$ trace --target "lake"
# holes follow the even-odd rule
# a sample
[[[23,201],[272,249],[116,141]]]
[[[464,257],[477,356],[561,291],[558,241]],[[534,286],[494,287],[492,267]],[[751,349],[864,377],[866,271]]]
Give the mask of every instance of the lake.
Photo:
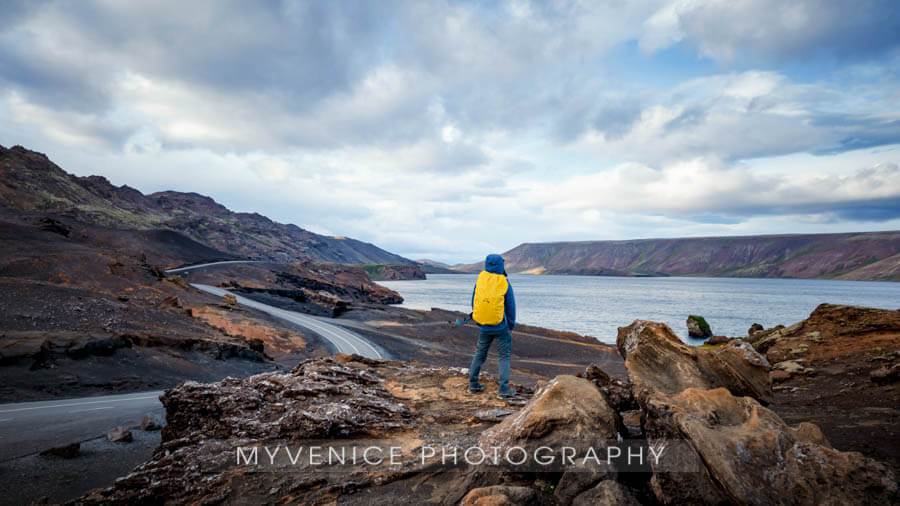
[[[667,277],[652,278],[534,275],[513,274],[508,277],[516,295],[518,321],[526,324],[594,336],[604,343],[615,343],[617,327],[629,325],[635,318],[665,322],[685,341],[695,344],[703,341],[688,338],[685,320],[690,313],[704,316],[715,334],[737,337],[746,336],[751,323],[759,323],[768,328],[780,324],[789,325],[804,319],[821,303],[847,304],[888,309],[900,309],[900,283],[826,280]],[[477,275],[429,274],[425,281],[384,281],[379,283],[400,293],[406,299],[401,306],[416,309],[439,308],[469,312],[472,291]]]

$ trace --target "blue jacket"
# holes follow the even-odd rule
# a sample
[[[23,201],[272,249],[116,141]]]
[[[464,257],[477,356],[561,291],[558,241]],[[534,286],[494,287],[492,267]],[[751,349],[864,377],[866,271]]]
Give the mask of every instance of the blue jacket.
[[[499,331],[507,328],[511,331],[514,329],[516,320],[516,308],[515,299],[512,287],[507,278],[509,287],[505,295],[504,304],[505,315],[503,321],[497,325],[479,325],[482,331]],[[489,254],[485,260],[485,270],[490,273],[506,275],[503,258],[497,254]],[[471,306],[474,309],[475,288],[473,287]]]

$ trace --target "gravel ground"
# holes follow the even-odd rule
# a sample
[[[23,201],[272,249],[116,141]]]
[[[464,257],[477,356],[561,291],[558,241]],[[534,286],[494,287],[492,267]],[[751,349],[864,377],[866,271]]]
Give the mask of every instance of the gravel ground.
[[[160,442],[160,431],[143,431],[138,428],[130,428],[134,439],[131,443],[112,443],[104,436],[81,442],[80,456],[70,459],[55,457],[46,457],[35,454],[0,463],[0,504],[21,505],[36,503],[59,503],[74,499],[93,488],[110,486],[117,478],[126,474],[136,466],[147,460]]]

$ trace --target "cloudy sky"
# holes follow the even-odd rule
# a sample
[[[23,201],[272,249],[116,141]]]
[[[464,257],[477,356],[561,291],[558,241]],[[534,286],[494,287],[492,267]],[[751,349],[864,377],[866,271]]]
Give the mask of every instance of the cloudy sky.
[[[234,210],[253,211],[321,233],[356,237],[409,257],[461,262],[535,241],[880,230],[900,229],[900,4],[895,0],[656,0],[396,2],[90,1],[44,2],[4,2],[0,25],[0,145],[20,144],[45,153],[65,169],[79,175],[99,174],[147,192],[169,189],[205,193]]]

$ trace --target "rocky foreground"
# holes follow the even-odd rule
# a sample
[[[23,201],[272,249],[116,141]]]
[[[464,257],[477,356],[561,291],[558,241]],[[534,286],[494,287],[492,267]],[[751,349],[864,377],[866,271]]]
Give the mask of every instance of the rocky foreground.
[[[619,331],[617,344],[627,367],[628,381],[612,378],[594,365],[578,375],[562,375],[539,383],[533,392],[519,385],[520,397],[508,403],[484,394],[466,394],[466,370],[340,355],[306,361],[288,373],[270,373],[207,384],[188,382],[163,394],[168,423],[153,458],[108,488],[82,495],[74,504],[224,503],[383,504],[725,504],[891,504],[900,500],[895,474],[888,465],[858,453],[836,450],[817,426],[810,423],[789,424],[766,406],[774,401],[770,361],[745,340],[736,340],[710,350],[688,347],[664,324],[637,320]],[[428,446],[538,450],[569,445],[574,441],[599,445],[622,444],[633,450],[673,448],[662,460],[648,459],[636,466],[617,458],[600,467],[572,465],[538,470],[474,465],[451,468],[433,458],[416,458]],[[260,449],[259,463],[241,465],[237,449],[254,447],[371,446],[377,440],[403,449],[398,463],[373,470],[363,465],[344,467],[270,462]],[[488,393],[497,384],[488,380]]]

